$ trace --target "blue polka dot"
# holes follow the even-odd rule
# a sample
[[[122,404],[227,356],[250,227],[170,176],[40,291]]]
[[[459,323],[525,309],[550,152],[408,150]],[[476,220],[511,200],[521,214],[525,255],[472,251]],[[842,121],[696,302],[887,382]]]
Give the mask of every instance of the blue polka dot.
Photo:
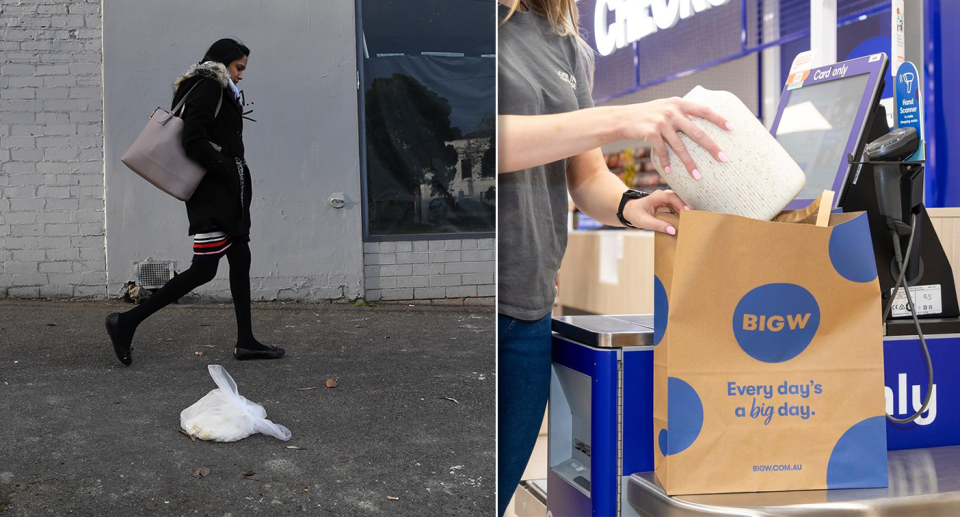
[[[854,425],[843,434],[832,451],[827,468],[827,489],[886,487],[888,481],[886,439],[886,421],[884,416],[876,416],[864,420]]]
[[[693,444],[699,435],[703,424],[703,406],[700,398],[694,388],[684,381],[675,377],[668,377],[667,391],[668,405],[668,429],[662,429],[658,435],[658,444],[660,451],[664,456],[676,454],[686,449]]]
[[[833,267],[842,277],[853,282],[863,283],[873,281],[877,276],[876,265],[874,251],[866,215],[862,215],[832,228],[829,244],[829,254]]]
[[[819,306],[814,296],[804,288],[795,284],[775,283],[763,285],[753,289],[741,298],[734,312],[732,324],[735,337],[741,349],[754,359],[767,363],[779,363],[792,359],[804,351],[813,339],[819,327],[820,317]]]
[[[666,291],[659,277],[655,276],[654,287],[654,345],[658,345],[662,339],[665,333],[668,319],[669,307]]]

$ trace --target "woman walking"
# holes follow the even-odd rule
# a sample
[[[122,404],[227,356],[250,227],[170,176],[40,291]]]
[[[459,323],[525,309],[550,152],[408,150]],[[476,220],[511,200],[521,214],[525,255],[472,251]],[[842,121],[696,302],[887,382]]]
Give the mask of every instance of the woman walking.
[[[643,228],[674,234],[676,229],[655,217],[656,209],[666,207],[677,211],[687,208],[677,195],[667,190],[649,193],[630,190],[607,168],[600,147],[618,140],[644,140],[650,144],[670,173],[667,145],[676,152],[688,174],[699,180],[700,174],[677,134],[681,131],[709,151],[717,161],[726,161],[726,155],[687,118],[697,116],[730,130],[728,122],[708,108],[676,98],[622,106],[594,107],[591,91],[592,51],[578,34],[577,0],[499,0],[498,70],[498,515],[503,515],[532,452],[543,417],[549,390],[551,350],[551,312],[556,294],[556,279],[567,241],[568,196],[589,216],[607,225]]]
[[[234,39],[220,39],[212,45],[198,64],[194,65],[174,83],[175,92],[172,107],[187,95],[182,118],[184,123],[182,143],[187,155],[206,169],[207,173],[186,205],[190,234],[194,237],[194,254],[190,268],[169,281],[158,291],[132,310],[107,316],[106,328],[117,357],[125,366],[132,363],[132,342],[137,326],[152,314],[214,278],[221,258],[226,255],[230,271],[230,285],[236,315],[238,336],[234,354],[236,359],[275,359],[284,356],[284,349],[260,344],[252,333],[249,271],[251,262],[249,243],[251,188],[251,176],[244,160],[244,148],[242,138],[242,97],[236,85],[242,78],[247,65],[250,49]]]

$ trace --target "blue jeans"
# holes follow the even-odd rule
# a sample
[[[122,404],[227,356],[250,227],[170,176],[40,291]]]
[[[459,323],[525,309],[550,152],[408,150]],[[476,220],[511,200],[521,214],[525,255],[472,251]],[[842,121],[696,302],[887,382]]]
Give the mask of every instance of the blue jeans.
[[[498,515],[502,517],[515,491],[535,445],[548,399],[551,369],[551,314],[532,322],[498,314],[498,388],[497,392],[498,434],[497,448],[498,468],[497,476]]]

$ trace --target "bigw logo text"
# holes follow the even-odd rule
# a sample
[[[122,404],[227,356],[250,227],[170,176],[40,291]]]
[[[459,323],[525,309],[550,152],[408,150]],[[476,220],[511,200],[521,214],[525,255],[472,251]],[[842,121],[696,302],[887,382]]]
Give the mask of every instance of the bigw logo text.
[[[812,341],[819,327],[820,319],[820,310],[816,299],[808,290],[796,284],[774,283],[759,286],[746,293],[739,301],[734,312],[732,324],[735,337],[740,348],[753,359],[768,363],[777,363],[787,361],[802,353]]]
[[[762,315],[744,314],[742,329],[748,331],[765,331],[778,332],[787,328],[791,330],[804,329],[810,320],[811,314],[809,312],[804,314],[788,315],[784,316],[774,315],[770,316]]]

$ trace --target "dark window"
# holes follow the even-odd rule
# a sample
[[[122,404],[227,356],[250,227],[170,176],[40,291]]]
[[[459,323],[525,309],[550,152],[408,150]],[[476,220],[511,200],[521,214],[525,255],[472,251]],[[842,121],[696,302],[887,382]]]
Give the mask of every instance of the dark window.
[[[368,237],[428,234],[488,233],[495,231],[495,198],[494,149],[496,1],[492,0],[363,0],[361,24],[362,94],[364,131],[366,219]],[[480,162],[479,172],[471,165]]]

